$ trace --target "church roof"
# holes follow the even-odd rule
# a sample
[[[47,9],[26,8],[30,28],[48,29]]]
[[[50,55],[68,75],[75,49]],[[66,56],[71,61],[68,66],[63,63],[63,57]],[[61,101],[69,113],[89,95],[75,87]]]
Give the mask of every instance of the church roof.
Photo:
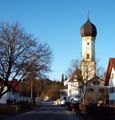
[[[91,23],[89,19],[88,19],[85,24],[82,25],[80,31],[81,36],[83,37],[87,36],[91,36],[96,37],[97,33],[97,31],[95,25]]]

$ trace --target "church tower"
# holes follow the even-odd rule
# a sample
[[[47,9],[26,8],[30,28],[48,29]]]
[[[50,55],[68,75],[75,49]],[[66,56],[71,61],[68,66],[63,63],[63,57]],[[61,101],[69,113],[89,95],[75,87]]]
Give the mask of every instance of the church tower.
[[[82,60],[81,65],[82,75],[84,80],[89,80],[95,76],[96,70],[94,69],[96,69],[95,54],[95,41],[97,33],[97,31],[95,25],[90,22],[89,17],[85,24],[82,25],[80,31],[81,36],[82,40]]]

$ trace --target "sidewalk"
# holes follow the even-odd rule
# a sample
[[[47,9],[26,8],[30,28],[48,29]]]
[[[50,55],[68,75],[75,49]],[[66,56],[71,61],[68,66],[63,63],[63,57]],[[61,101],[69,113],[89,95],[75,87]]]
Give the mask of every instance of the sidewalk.
[[[93,117],[94,116],[86,115],[88,114],[83,114],[79,116],[83,117],[82,118],[82,120],[115,120],[115,115],[114,115],[109,118],[107,117],[108,118],[103,118],[103,115],[101,118],[101,115],[98,119]]]
[[[27,110],[21,110],[17,112],[13,113],[0,113],[0,120],[4,120],[8,118],[10,118],[14,116],[19,115],[24,113],[35,109],[41,107],[39,106],[33,106],[31,109]]]
[[[0,113],[0,120],[4,120],[8,118],[12,117],[16,115],[19,115],[17,114],[3,114],[1,115]],[[20,112],[20,114],[21,114],[21,113]]]

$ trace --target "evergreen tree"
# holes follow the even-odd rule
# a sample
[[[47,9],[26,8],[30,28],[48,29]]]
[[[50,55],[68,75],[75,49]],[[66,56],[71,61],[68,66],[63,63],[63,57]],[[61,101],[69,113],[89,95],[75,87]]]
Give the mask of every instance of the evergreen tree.
[[[63,85],[64,81],[64,74],[62,72],[61,82]]]

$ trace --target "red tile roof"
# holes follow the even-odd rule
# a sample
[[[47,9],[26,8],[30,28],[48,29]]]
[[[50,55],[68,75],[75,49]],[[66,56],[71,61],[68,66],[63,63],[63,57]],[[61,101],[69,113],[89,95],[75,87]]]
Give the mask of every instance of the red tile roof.
[[[109,61],[107,70],[105,78],[105,85],[108,85],[111,73],[112,68],[114,68],[115,70],[115,58],[110,58]]]

